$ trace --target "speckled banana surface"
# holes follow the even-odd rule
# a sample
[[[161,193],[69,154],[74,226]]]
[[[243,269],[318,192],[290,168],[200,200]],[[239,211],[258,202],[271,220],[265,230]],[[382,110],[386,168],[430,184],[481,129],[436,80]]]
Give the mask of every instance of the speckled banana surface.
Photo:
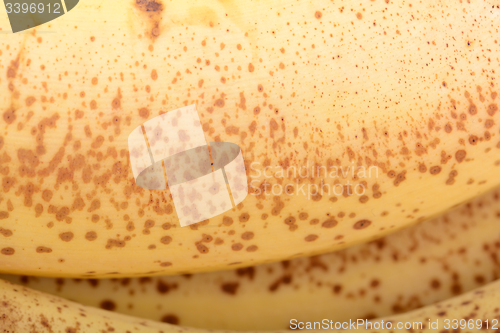
[[[289,328],[291,317],[304,322],[329,318],[336,321],[376,318],[405,312],[462,294],[498,278],[500,271],[498,264],[500,233],[500,188],[455,209],[442,216],[403,230],[371,243],[360,245],[335,253],[230,271],[181,276],[126,279],[83,280],[61,279],[0,275],[0,278],[84,304],[135,316],[192,327],[211,329],[252,330],[273,330]]]
[[[2,34],[0,41],[0,172],[2,180],[0,207],[0,270],[8,273],[93,278],[187,273],[240,267],[331,251],[372,239],[433,216],[500,184],[500,125],[498,107],[500,51],[497,1],[452,1],[407,3],[400,1],[264,1],[200,1],[127,0],[122,2],[86,0],[62,17],[27,32]],[[235,142],[242,150],[250,193],[242,203],[222,214],[189,227],[181,227],[169,190],[146,190],[137,185],[132,174],[127,137],[148,120],[178,108],[195,104],[207,142]],[[0,11],[1,31],[8,30],[7,15]]]
[[[64,299],[0,280],[0,328],[7,332],[65,333],[88,332],[131,332],[152,333],[191,332],[195,333],[210,332],[232,332],[226,331],[203,330],[172,325],[110,312],[72,302]],[[401,315],[379,319],[371,322],[364,321],[336,322],[327,318],[316,322],[292,321],[291,328],[316,328],[313,332],[322,332],[318,329],[335,328],[336,324],[348,329],[342,332],[413,332],[417,333],[442,331],[453,331],[466,333],[487,332],[497,332],[499,323],[498,307],[500,295],[500,280],[486,286],[446,301]],[[336,330],[329,330],[333,332],[341,332]]]

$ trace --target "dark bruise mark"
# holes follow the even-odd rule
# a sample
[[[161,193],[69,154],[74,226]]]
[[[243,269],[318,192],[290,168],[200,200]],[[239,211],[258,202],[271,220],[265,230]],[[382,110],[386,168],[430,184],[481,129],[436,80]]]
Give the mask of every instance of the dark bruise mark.
[[[52,332],[52,328],[48,321],[48,319],[42,314],[39,316],[41,317],[40,320],[41,325],[46,328],[49,332]]]
[[[164,315],[161,319],[161,323],[162,322],[174,325],[179,325],[179,319],[176,315],[170,314],[166,314],[168,315]]]
[[[239,286],[239,283],[235,282],[231,283],[225,283],[221,285],[221,290],[225,293],[232,295],[235,295]]]
[[[162,2],[158,0],[135,0],[135,8],[140,12],[146,17],[146,21],[148,25],[145,35],[154,42],[158,38],[161,33],[160,23],[162,19],[162,15],[161,14],[164,10],[164,6]]]
[[[246,268],[241,268],[236,270],[236,274],[241,277],[246,276],[251,280],[253,280],[255,273],[255,268],[253,267],[248,267]]]
[[[292,279],[291,275],[284,275],[284,276],[277,280],[269,286],[269,291],[273,292],[277,290],[280,286],[282,284],[290,284],[292,280]]]
[[[94,279],[90,279],[86,281],[94,288],[96,288],[99,284],[100,280]],[[65,280],[60,279],[63,281]]]
[[[112,311],[114,311],[116,309],[116,305],[113,301],[109,300],[104,300],[100,303],[100,307],[105,310]]]
[[[158,280],[156,288],[159,294],[165,294],[169,292],[169,291],[177,288],[177,284],[169,284],[164,282],[160,280]]]
[[[140,10],[146,12],[154,12],[163,11],[163,6],[160,1],[152,0],[136,0],[136,7]]]

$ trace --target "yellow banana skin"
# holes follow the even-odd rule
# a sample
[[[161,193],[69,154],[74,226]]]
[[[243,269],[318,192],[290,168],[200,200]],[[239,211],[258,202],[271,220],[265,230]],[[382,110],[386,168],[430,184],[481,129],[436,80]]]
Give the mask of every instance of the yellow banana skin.
[[[7,332],[70,333],[82,331],[95,332],[130,332],[153,333],[188,332],[198,333],[209,332],[237,332],[235,331],[226,331],[204,330],[177,326],[110,312],[76,303],[54,296],[43,293],[5,281],[0,280],[0,328]],[[329,332],[408,332],[408,329],[397,329],[397,325],[408,325],[413,328],[412,332],[436,332],[435,326],[430,326],[429,322],[437,323],[439,328],[452,328],[454,324],[453,320],[457,321],[456,328],[460,328],[460,321],[464,320],[464,325],[459,332],[496,332],[498,328],[498,300],[500,296],[500,280],[465,294],[440,303],[397,316],[383,318],[369,324],[365,321],[357,328],[340,331],[335,329]],[[313,327],[314,322],[293,322],[292,327]],[[324,318],[329,326],[335,325],[335,321]],[[385,329],[389,323],[393,324],[393,329]],[[319,321],[316,328],[320,328],[323,321]],[[313,330],[310,332],[320,332],[323,330]],[[376,324],[383,328],[378,330]],[[259,331],[245,331],[250,333]],[[274,332],[286,332],[283,330]]]
[[[241,267],[327,252],[379,237],[434,215],[500,185],[498,88],[500,47],[498,40],[498,8],[495,1],[405,3],[393,1],[302,1],[292,4],[287,1],[126,1],[122,2],[86,0],[65,16],[25,33],[3,34],[0,43],[0,146],[2,189],[0,205],[0,270],[5,273],[86,278],[179,274]],[[131,171],[127,138],[132,130],[157,115],[190,104],[196,104],[207,141],[235,142],[242,148],[251,194],[236,208],[191,227],[181,228],[168,191],[144,190],[136,185]],[[8,26],[6,14],[0,12],[0,26],[5,33]],[[299,173],[300,167],[309,167],[309,173]]]
[[[42,333],[46,332],[71,333],[83,331],[88,332],[105,332],[109,331],[124,332],[130,332],[159,333],[191,331],[190,329],[181,329],[175,326],[127,316],[85,306],[53,296],[17,286],[2,280],[0,284],[1,311],[0,320],[0,328],[6,332],[33,332]],[[191,330],[199,333],[201,330]]]
[[[400,231],[368,244],[363,244],[334,253],[230,271],[181,276],[126,279],[80,280],[43,278],[22,276],[0,275],[0,278],[34,289],[88,305],[139,317],[205,329],[252,330],[273,330],[288,329],[290,317],[302,321],[320,321],[324,318],[340,321],[382,317],[397,314],[438,302],[469,291],[497,279],[500,274],[497,258],[500,253],[497,245],[500,240],[500,189],[496,189],[439,217]]]

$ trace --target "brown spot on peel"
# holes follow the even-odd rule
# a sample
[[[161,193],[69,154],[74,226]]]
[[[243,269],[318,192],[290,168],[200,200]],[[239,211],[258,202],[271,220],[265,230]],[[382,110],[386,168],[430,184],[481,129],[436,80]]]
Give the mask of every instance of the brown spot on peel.
[[[432,166],[429,170],[431,175],[436,175],[440,173],[442,168],[439,166]]]
[[[95,241],[93,240],[97,239],[97,233],[94,231],[90,231],[85,234],[85,238],[89,241]]]
[[[16,252],[15,251],[12,247],[5,247],[0,250],[0,253],[4,255],[12,255]]]
[[[71,241],[73,239],[74,235],[72,232],[65,232],[60,234],[59,233],[59,237],[62,241],[67,242]]]
[[[364,219],[366,220],[361,220],[357,222],[353,225],[353,228],[357,230],[364,229],[370,226],[372,222],[369,220]]]
[[[464,150],[459,150],[455,153],[455,157],[457,161],[457,162],[462,163],[466,156],[466,151]]]
[[[39,246],[36,248],[36,252],[39,253],[51,253],[52,251],[52,249],[44,246]]]
[[[305,239],[306,242],[312,242],[316,240],[317,238],[318,240],[318,236],[314,234],[311,234],[305,237]]]

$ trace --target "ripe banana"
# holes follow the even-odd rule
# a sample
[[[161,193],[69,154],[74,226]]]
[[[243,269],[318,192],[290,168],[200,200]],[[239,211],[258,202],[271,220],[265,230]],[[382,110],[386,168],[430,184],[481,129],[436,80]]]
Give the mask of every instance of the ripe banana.
[[[3,34],[0,44],[0,124],[0,167],[3,189],[0,204],[0,270],[7,273],[83,278],[176,274],[235,268],[332,251],[379,237],[437,214],[500,184],[498,88],[500,46],[498,42],[498,8],[493,1],[440,2],[342,1],[246,1],[140,0],[123,2],[86,0],[62,17],[25,33]],[[128,139],[131,132],[144,126],[148,138],[153,135],[144,122],[175,109],[195,104],[207,142],[233,142],[241,147],[250,193],[242,203],[222,214],[181,229],[171,189],[151,190],[138,187],[133,174]],[[0,11],[0,29],[8,30],[7,16]],[[170,134],[170,126],[160,129]]]
[[[442,216],[400,231],[368,244],[363,244],[337,252],[310,258],[300,258],[285,262],[264,265],[231,271],[182,276],[124,279],[83,280],[59,279],[4,275],[0,278],[34,289],[84,304],[134,316],[199,328],[238,330],[276,330],[288,328],[290,317],[302,322],[321,321],[324,317],[338,322],[369,318],[377,318],[409,311],[467,292],[500,277],[500,268],[498,264],[500,233],[500,188],[453,210]]]
[[[0,329],[6,332],[73,333],[82,331],[89,332],[135,332],[148,333],[191,332],[195,333],[220,332],[231,332],[229,331],[209,331],[191,328],[180,327],[110,312],[76,303],[4,281],[0,279]],[[291,318],[291,329],[304,328],[315,328],[314,332],[320,332],[319,328],[333,328],[343,326],[350,329],[344,331],[332,330],[331,332],[414,332],[449,332],[453,331],[458,332],[497,332],[499,324],[498,307],[500,295],[500,280],[488,285],[452,299],[398,316],[388,317],[374,321],[337,322],[325,318],[319,322],[299,322]]]

